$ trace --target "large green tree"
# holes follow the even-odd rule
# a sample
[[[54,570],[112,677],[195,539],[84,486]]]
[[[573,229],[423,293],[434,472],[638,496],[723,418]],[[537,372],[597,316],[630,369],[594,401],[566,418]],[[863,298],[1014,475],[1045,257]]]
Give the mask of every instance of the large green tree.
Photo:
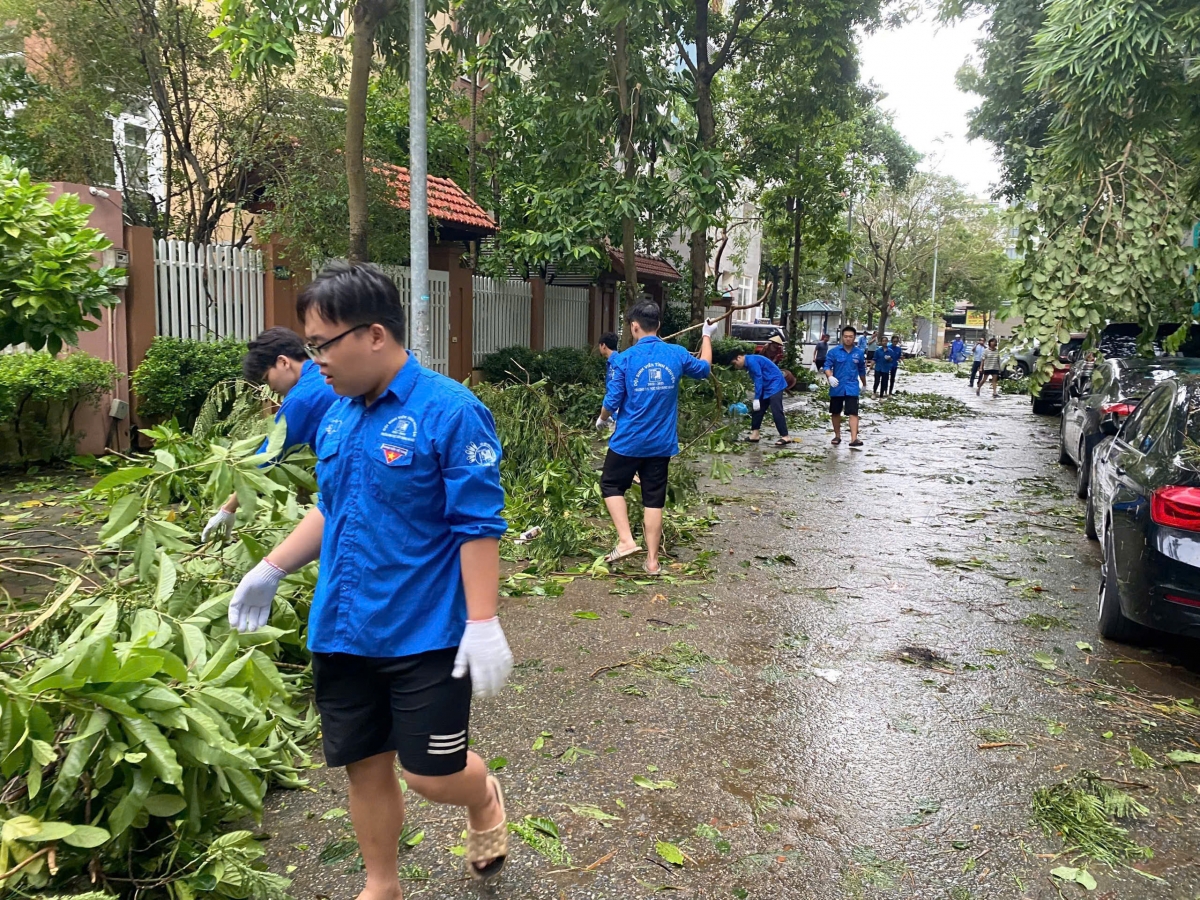
[[[1015,309],[1024,316],[1024,333],[1043,340],[1063,339],[1071,331],[1098,329],[1109,320],[1132,320],[1144,323],[1193,321],[1197,290],[1194,274],[1199,258],[1192,229],[1200,214],[1195,163],[1198,141],[1196,58],[1200,56],[1200,8],[1180,0],[1152,4],[1130,0],[1003,0],[986,6],[992,16],[981,67],[964,75],[964,83],[984,96],[976,117],[977,131],[995,142],[1007,163],[1006,193],[1019,200],[1012,214],[1022,258]]]

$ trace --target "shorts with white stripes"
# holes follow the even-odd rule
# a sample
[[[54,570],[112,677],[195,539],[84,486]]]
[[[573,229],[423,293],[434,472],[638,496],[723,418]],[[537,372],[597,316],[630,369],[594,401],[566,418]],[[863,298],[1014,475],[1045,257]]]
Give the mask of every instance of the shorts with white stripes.
[[[334,653],[313,653],[314,698],[321,717],[325,760],[328,766],[343,766],[389,751],[396,751],[403,769],[416,775],[437,776],[454,774],[465,769],[472,689],[470,677],[451,678],[457,648],[448,648],[410,656],[386,658]]]

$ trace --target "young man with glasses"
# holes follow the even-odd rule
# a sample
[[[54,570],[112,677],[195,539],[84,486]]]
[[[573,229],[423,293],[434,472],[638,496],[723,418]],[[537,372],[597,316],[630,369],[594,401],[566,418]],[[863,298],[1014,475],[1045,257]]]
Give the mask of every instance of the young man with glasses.
[[[240,581],[229,606],[229,621],[239,632],[253,631],[267,622],[279,581],[320,556],[320,567],[308,623],[316,705],[321,716],[326,765],[347,767],[349,808],[366,869],[366,886],[359,900],[398,900],[397,850],[404,819],[404,801],[396,769],[397,756],[409,788],[429,801],[467,807],[466,865],[471,876],[484,882],[498,875],[507,855],[507,825],[500,785],[479,756],[468,750],[471,697],[497,695],[512,669],[512,656],[498,619],[499,540],[506,530],[499,470],[500,448],[491,413],[466,387],[423,366],[404,346],[406,319],[395,285],[377,267],[333,262],[300,294],[296,306],[322,374],[341,398],[325,414],[316,442],[318,501],[292,533]]]
[[[314,446],[318,427],[325,413],[337,396],[321,375],[319,369],[309,358],[308,349],[298,335],[285,327],[274,327],[263,332],[249,344],[242,366],[244,380],[258,384],[265,383],[283,399],[275,417],[276,422],[286,420],[286,434],[282,456],[298,446]],[[239,501],[234,493],[208,521],[201,533],[202,543],[219,536],[227,540],[232,537]],[[267,449],[265,440],[259,452]]]

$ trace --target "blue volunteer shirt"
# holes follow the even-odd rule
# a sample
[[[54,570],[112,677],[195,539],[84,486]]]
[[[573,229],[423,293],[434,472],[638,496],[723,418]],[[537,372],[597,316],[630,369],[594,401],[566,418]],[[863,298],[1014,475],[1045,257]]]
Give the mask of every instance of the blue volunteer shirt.
[[[501,452],[491,413],[467,388],[420,365],[412,355],[377,401],[367,406],[362,398],[342,398],[327,411],[317,439],[318,506],[325,518],[318,580],[309,617],[309,646],[312,651],[378,657],[399,657],[458,646],[465,627],[466,609],[459,552],[463,543],[480,538],[500,538],[507,529],[499,468]]]
[[[704,379],[710,374],[710,364],[694,357],[682,346],[666,343],[656,336],[646,336],[619,355],[614,376],[607,386],[604,407],[610,411],[620,410],[615,432],[609,441],[609,448],[622,455],[641,458],[675,456],[679,451],[677,432],[678,391],[681,377]]]
[[[606,394],[610,386],[617,371],[617,364],[620,354],[616,352],[611,353],[606,361],[606,376],[605,380]],[[614,415],[619,411],[612,408],[609,412]]]
[[[286,419],[285,453],[301,445],[315,447],[319,427],[327,410],[339,397],[327,383],[314,362],[309,360],[304,362],[299,379],[284,398],[274,420]],[[258,452],[264,452],[268,443],[265,439]]]
[[[768,399],[787,388],[786,382],[780,370],[773,361],[762,355],[753,355],[747,354],[745,358],[745,366],[753,381],[754,385],[755,397],[759,399]]]
[[[874,367],[876,372],[883,373],[890,373],[895,367],[896,363],[894,350],[891,346],[883,347],[882,346],[876,349],[874,356]]]
[[[860,396],[860,376],[865,378],[866,372],[865,354],[861,348],[853,347],[849,352],[839,345],[830,349],[826,357],[824,369],[830,371],[839,383],[837,387],[830,389],[830,396]]]

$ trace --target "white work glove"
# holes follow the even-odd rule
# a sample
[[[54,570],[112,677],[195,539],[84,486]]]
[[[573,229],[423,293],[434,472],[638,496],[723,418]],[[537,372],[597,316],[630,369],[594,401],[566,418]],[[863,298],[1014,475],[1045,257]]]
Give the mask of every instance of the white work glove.
[[[269,618],[273,599],[279,584],[287,573],[277,566],[264,559],[241,579],[230,602],[228,612],[228,620],[231,627],[242,633],[254,632],[265,624]]]
[[[594,424],[595,430],[602,430],[607,427],[610,420],[606,420],[602,417],[598,417]]]
[[[470,673],[473,693],[476,697],[489,697],[497,695],[504,685],[513,667],[513,658],[498,618],[494,617],[486,620],[468,621],[455,659],[452,677],[461,678]]]
[[[828,378],[828,382],[830,389],[839,387],[839,381],[834,376],[830,375]]]
[[[706,320],[702,330],[703,335],[710,338],[710,340],[714,338],[720,329],[721,325],[720,320],[714,321]]]
[[[761,401],[757,398],[752,400],[751,408],[755,412],[759,411],[761,407]]]
[[[232,537],[236,515],[224,509],[220,508],[208,521],[201,533],[201,540],[204,544],[214,537],[220,536],[226,541]]]

